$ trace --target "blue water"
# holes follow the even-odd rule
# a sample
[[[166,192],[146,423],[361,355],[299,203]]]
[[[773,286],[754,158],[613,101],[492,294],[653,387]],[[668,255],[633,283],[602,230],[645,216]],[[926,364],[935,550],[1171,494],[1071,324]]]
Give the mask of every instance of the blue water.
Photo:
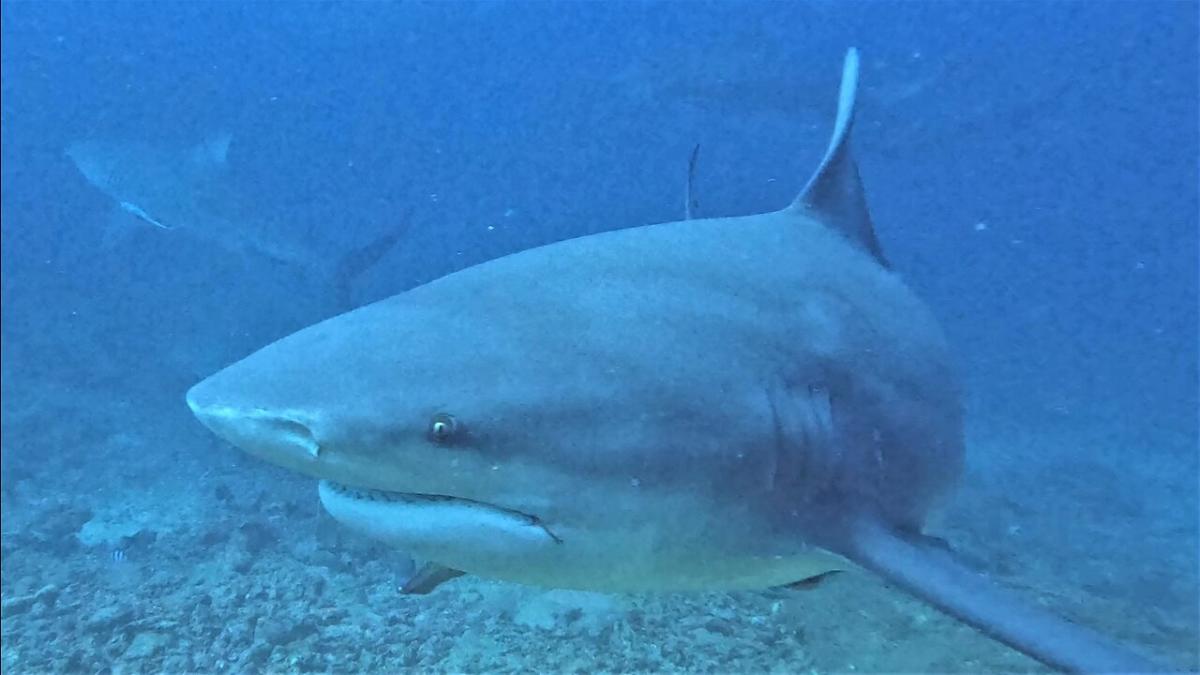
[[[687,157],[698,142],[698,217],[773,211],[791,200],[820,157],[831,125],[841,54],[853,44],[863,53],[862,96],[854,144],[880,239],[892,263],[943,320],[967,381],[969,472],[943,527],[959,549],[1011,586],[1183,669],[1198,663],[1197,335],[1199,171],[1196,2],[1086,3],[256,3],[6,2],[0,7],[3,361],[3,666],[5,671],[214,670],[994,670],[1034,665],[862,576],[805,594],[598,597],[555,594],[468,577],[419,600],[394,594],[406,557],[328,528],[309,481],[247,458],[201,429],[182,402],[189,385],[260,346],[347,308],[323,274],[114,213],[116,199],[88,181],[63,150],[82,139],[113,139],[187,151],[222,132],[233,135],[225,165],[212,184],[155,195],[169,209],[242,220],[275,242],[319,242],[329,259],[393,232],[401,236],[380,260],[350,280],[351,305],[365,304],[484,260],[568,237],[682,218]]]

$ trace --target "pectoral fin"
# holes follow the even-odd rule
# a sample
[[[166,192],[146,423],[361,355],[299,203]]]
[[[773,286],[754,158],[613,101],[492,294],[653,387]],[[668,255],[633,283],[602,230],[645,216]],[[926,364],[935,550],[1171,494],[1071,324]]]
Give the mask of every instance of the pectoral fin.
[[[439,586],[444,583],[464,575],[464,572],[434,563],[425,563],[401,588],[401,593],[412,595],[422,595],[430,593]]]
[[[133,217],[150,225],[162,229],[173,229],[173,227],[165,224],[151,215],[138,205],[128,201],[120,201],[118,204],[119,208],[133,216]]]
[[[805,591],[812,590],[817,588],[830,578],[842,572],[842,570],[832,570],[788,584],[783,587],[792,590]]]
[[[146,221],[117,203],[103,215],[104,220],[101,239],[101,249],[105,251],[112,251],[130,246],[139,232],[148,229]]]

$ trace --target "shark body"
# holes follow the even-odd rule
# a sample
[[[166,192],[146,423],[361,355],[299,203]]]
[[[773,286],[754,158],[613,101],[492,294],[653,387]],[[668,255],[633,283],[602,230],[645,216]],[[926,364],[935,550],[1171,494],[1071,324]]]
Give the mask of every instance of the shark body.
[[[748,589],[798,584],[845,568],[864,568],[1033,657],[1067,670],[1152,671],[1154,664],[1090,631],[1025,605],[957,561],[922,532],[926,519],[954,486],[962,470],[964,451],[961,394],[943,333],[929,309],[889,268],[873,230],[850,145],[858,70],[857,52],[846,57],[834,136],[818,169],[794,203],[777,212],[735,218],[693,219],[587,236],[495,259],[304,329],[209,377],[188,391],[187,403],[206,427],[252,454],[321,479],[319,492],[324,508],[345,525],[442,565],[432,584],[463,572],[535,585],[604,591]]]
[[[70,144],[64,152],[90,184],[112,199],[116,207],[105,237],[111,243],[133,227],[144,226],[163,231],[162,235],[199,241],[252,262],[268,261],[294,269],[335,289],[341,304],[347,304],[351,280],[380,259],[398,240],[402,231],[396,230],[339,254],[329,253],[338,247],[301,233],[277,227],[236,207],[239,196],[227,177],[227,158],[232,136],[221,132],[190,148],[179,148],[126,139],[91,139]]]

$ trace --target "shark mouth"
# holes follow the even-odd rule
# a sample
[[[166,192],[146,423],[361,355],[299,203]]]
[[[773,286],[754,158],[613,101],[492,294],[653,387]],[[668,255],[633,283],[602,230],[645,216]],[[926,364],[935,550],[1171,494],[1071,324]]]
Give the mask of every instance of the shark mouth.
[[[340,523],[371,538],[414,551],[449,551],[467,548],[480,552],[491,551],[490,555],[502,555],[562,543],[562,539],[543,524],[536,516],[486,503],[451,496],[405,493],[355,487],[323,479],[318,486],[320,501],[327,512]]]

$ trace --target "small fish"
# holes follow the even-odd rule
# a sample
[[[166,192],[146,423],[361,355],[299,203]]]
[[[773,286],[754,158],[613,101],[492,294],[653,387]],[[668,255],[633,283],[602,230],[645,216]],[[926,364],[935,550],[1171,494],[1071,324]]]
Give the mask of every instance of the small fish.
[[[127,560],[127,556],[126,552],[122,549],[115,549],[111,551],[110,556],[111,563],[118,564],[122,563]]]

